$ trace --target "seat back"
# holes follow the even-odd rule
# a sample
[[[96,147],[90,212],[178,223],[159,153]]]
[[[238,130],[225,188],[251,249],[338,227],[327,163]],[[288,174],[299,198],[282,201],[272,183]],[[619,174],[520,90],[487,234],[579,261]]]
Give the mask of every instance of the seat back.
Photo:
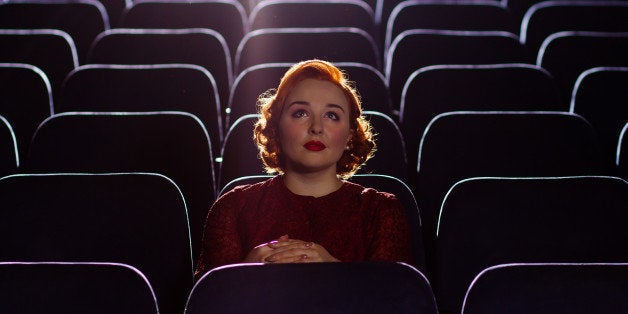
[[[591,32],[569,32],[555,33],[546,38],[539,50],[536,64],[548,70],[555,78],[563,94],[563,99],[569,100],[577,78],[584,71],[595,67],[628,66],[628,58],[624,57],[628,54],[628,32],[619,33]]]
[[[388,116],[379,112],[371,111],[364,111],[363,115],[367,121],[369,121],[374,130],[377,150],[372,158],[367,161],[365,165],[358,170],[358,173],[369,173],[390,175],[406,182],[408,177],[408,171],[405,144],[403,137],[396,123]]]
[[[602,313],[612,313],[628,307],[628,302],[624,296],[628,294],[628,264],[624,263],[584,263],[522,263],[499,265],[485,269],[476,278],[467,291],[462,312],[464,314],[484,313],[485,314],[507,313],[519,314],[535,312],[539,314],[562,313],[582,314],[595,312]]]
[[[226,41],[231,55],[232,61],[237,47],[247,30],[245,9],[238,1],[230,0],[197,0],[193,1],[181,0],[170,0],[166,1],[158,0],[136,0],[122,13],[120,27],[127,28],[149,28],[164,29],[187,28],[202,28],[213,29],[222,35]]]
[[[50,83],[45,73],[35,66],[21,63],[0,63],[0,103],[0,115],[4,116],[11,124],[14,129],[21,159],[25,158],[27,154],[31,139],[36,130],[38,125],[46,118],[53,114],[54,112]]]
[[[415,195],[424,215],[424,228],[429,234],[425,237],[427,241],[435,236],[435,228],[442,202],[451,186],[463,179],[482,176],[557,176],[606,174],[607,170],[601,165],[599,149],[593,129],[589,123],[581,117],[574,114],[553,112],[452,112],[439,115],[431,121],[427,127],[420,144],[418,160],[418,175]]]
[[[586,118],[593,126],[597,132],[599,141],[607,162],[610,166],[614,162],[617,148],[617,143],[619,135],[624,124],[628,119],[628,107],[622,104],[628,103],[628,95],[625,91],[625,87],[628,86],[628,67],[602,67],[598,68],[593,68],[585,71],[577,78],[573,91],[571,101],[570,112],[579,114]]]
[[[242,264],[220,267],[205,274],[196,284],[189,297],[185,314],[216,313],[252,313],[264,308],[272,308],[275,313],[292,313],[296,307],[302,313],[389,313],[393,311],[397,313],[437,313],[433,296],[426,278],[418,271],[410,266],[399,263],[317,263],[313,264],[288,264],[278,265]],[[260,291],[274,291],[260,297]]]
[[[299,28],[261,29],[252,31],[245,35],[237,49],[235,64],[235,73],[238,74],[245,69],[258,64],[266,63],[289,62],[293,63],[314,58],[326,60],[332,62],[355,62],[369,65],[377,69],[381,68],[380,56],[374,39],[365,31],[357,28],[333,27],[331,28]]]
[[[628,180],[628,121],[624,126],[620,133],[618,141],[616,157],[616,165],[618,170],[618,174],[623,178]]]
[[[614,177],[564,177],[560,178],[475,178],[461,181],[452,187],[442,204],[438,229],[436,271],[434,277],[434,290],[441,309],[456,311],[461,309],[465,293],[475,277],[487,267],[508,263],[567,262],[576,263],[601,262],[625,262],[628,254],[624,249],[628,243],[628,231],[623,224],[628,218],[625,208],[628,203],[628,182]]]
[[[230,94],[229,105],[228,104],[229,112],[226,123],[229,127],[229,122],[233,122],[243,115],[257,113],[256,103],[259,96],[270,89],[278,86],[281,79],[284,74],[294,63],[269,63],[256,65],[246,69],[239,74],[234,81],[233,87]],[[346,72],[350,80],[354,82],[361,96],[362,108],[366,110],[378,111],[387,114],[392,115],[392,106],[388,90],[383,76],[381,72],[371,66],[365,64],[348,62],[338,62],[333,64]]]
[[[385,30],[385,37],[384,52],[386,52],[394,38],[405,30],[420,29],[461,30],[486,31],[504,31],[512,33],[518,32],[518,28],[511,16],[510,12],[498,2],[493,0],[467,0],[452,2],[445,2],[417,0],[410,0],[399,3],[392,11],[386,25],[381,28]]]
[[[0,177],[9,174],[17,172],[20,162],[17,143],[15,134],[11,125],[7,119],[0,115]]]
[[[53,97],[56,97],[66,75],[78,65],[77,51],[72,39],[67,33],[57,30],[44,29],[30,30],[6,30],[0,29],[0,47],[6,47],[6,49],[0,49],[0,62],[7,63],[21,63],[33,65],[43,71],[49,79]]]
[[[376,39],[374,13],[372,9],[368,4],[361,0],[343,0],[339,1],[325,0],[306,1],[296,0],[265,0],[259,2],[253,9],[249,17],[249,29],[254,30],[267,28],[324,27],[349,27],[361,29],[368,33]]]
[[[210,29],[113,29],[100,34],[95,40],[88,55],[87,62],[91,64],[159,64],[170,63],[198,65],[208,70],[215,79],[220,99],[221,106],[226,106],[232,79],[231,59],[226,42],[220,33]]]
[[[50,172],[80,172],[97,173],[120,172],[144,172],[159,173],[170,178],[180,187],[185,199],[189,213],[192,244],[195,253],[199,252],[204,221],[208,210],[215,198],[215,188],[211,149],[207,133],[199,120],[191,114],[181,112],[123,113],[84,113],[70,112],[56,115],[43,122],[34,136],[27,161],[24,166],[25,172],[45,173]]]
[[[33,263],[23,262],[0,262],[0,294],[2,298],[0,309],[3,313],[15,313],[32,314],[49,312],[58,313],[83,313],[87,309],[92,313],[104,314],[109,313],[159,313],[157,303],[153,289],[144,275],[134,267],[117,263],[83,262],[37,262]]]
[[[193,274],[187,213],[184,197],[172,180],[157,174],[120,173],[116,174],[70,174],[14,175],[0,179],[0,201],[3,205],[0,215],[0,231],[2,247],[0,261],[25,261],[30,262],[53,261],[87,262],[96,261],[128,264],[142,272],[154,289],[161,313],[180,313],[184,306],[186,293],[192,286]],[[108,293],[115,295],[125,288],[121,286]],[[59,292],[68,292],[55,285]],[[112,302],[111,307],[119,302]]]
[[[526,13],[521,24],[520,40],[524,44],[532,51],[538,51],[541,45],[546,38],[552,34],[564,31],[586,31],[609,32],[628,32],[628,4],[624,1],[568,1],[560,0],[558,1],[546,1],[533,5]]]
[[[206,69],[196,65],[186,64],[128,65],[115,65],[93,64],[79,67],[70,73],[64,82],[56,108],[56,112],[84,111],[90,112],[159,111],[167,110],[188,112],[199,118],[208,132],[211,141],[213,154],[218,155],[220,151],[220,145],[222,141],[222,123],[220,103],[216,83],[213,77]]]
[[[533,111],[568,111],[561,98],[558,87],[549,73],[540,67],[527,64],[492,64],[490,65],[439,65],[424,67],[412,73],[406,82],[402,94],[399,115],[400,126],[405,139],[410,169],[416,169],[419,144],[425,128],[434,117],[444,112],[465,110],[478,111]]]
[[[67,33],[73,40],[75,44],[80,65],[84,62],[88,51],[91,44],[98,34],[110,28],[108,16],[104,7],[100,2],[92,0],[79,0],[70,2],[62,0],[43,1],[31,0],[25,1],[9,1],[0,5],[0,28],[5,29],[57,29]]]
[[[510,33],[501,31],[460,31],[438,30],[408,30],[403,32],[393,40],[386,57],[386,68],[385,72],[395,109],[399,106],[403,87],[406,81],[414,71],[426,66],[446,64],[485,64],[508,63],[528,63],[531,59],[524,48],[519,42],[516,36]]]
[[[217,181],[218,185],[218,191],[222,190],[225,185],[238,177],[265,174],[264,166],[258,155],[258,149],[253,138],[253,133],[254,125],[258,119],[258,114],[249,114],[241,117],[233,123],[226,135],[221,152],[220,174]]]

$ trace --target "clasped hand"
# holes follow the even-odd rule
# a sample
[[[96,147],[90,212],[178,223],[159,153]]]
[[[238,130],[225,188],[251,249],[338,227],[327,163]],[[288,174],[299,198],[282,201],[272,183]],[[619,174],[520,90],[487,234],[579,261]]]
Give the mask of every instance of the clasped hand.
[[[284,235],[277,240],[262,244],[254,248],[247,256],[243,262],[281,263],[298,263],[321,262],[340,262],[334,257],[323,247],[315,243],[295,239],[291,239],[288,235]]]

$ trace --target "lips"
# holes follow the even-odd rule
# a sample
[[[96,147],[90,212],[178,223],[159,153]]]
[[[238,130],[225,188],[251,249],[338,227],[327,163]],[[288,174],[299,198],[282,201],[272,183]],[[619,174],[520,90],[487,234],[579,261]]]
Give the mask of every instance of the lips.
[[[320,151],[326,148],[326,147],[322,142],[316,141],[310,141],[305,144],[302,146],[308,150],[313,151]]]

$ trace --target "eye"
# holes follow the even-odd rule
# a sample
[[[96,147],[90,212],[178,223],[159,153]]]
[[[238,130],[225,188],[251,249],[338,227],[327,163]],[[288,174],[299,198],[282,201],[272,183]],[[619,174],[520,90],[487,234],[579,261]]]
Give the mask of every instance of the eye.
[[[296,118],[300,118],[305,117],[307,116],[307,112],[304,110],[302,109],[298,109],[300,110],[297,110],[292,113],[292,117]]]
[[[335,121],[339,120],[339,116],[336,112],[330,111],[325,114],[326,117],[332,120],[336,120]]]

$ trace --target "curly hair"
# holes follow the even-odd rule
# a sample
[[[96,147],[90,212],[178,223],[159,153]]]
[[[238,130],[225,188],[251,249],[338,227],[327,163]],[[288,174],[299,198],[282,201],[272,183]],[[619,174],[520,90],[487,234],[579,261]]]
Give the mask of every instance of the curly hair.
[[[369,123],[362,115],[362,111],[360,97],[354,85],[341,70],[329,62],[320,60],[308,60],[293,65],[283,76],[277,89],[271,89],[260,95],[257,101],[258,111],[260,116],[254,127],[254,138],[259,150],[259,156],[263,162],[268,173],[283,173],[285,169],[285,161],[281,151],[281,146],[279,142],[279,120],[288,95],[298,83],[305,79],[312,78],[331,82],[340,88],[347,98],[350,108],[350,129],[352,133],[352,137],[348,144],[348,148],[337,162],[336,173],[341,178],[346,179],[352,176],[366,161],[372,157],[376,149],[373,132]]]

